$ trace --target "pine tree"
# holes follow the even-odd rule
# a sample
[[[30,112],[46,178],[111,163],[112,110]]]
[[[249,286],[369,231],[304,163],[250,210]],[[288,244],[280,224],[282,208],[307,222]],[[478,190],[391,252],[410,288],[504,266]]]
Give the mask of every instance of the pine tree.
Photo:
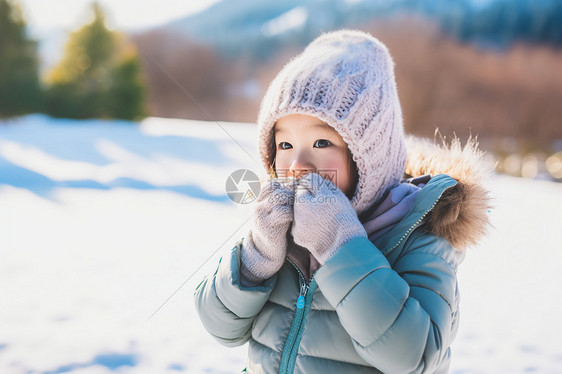
[[[111,86],[106,96],[108,113],[111,117],[132,120],[138,119],[145,115],[145,110],[144,105],[146,93],[145,84],[142,78],[140,60],[138,55],[135,49],[129,46],[122,54],[116,66],[111,73]]]
[[[97,2],[92,3],[93,21],[70,35],[66,45],[64,57],[60,62],[50,73],[47,78],[49,86],[46,105],[48,113],[54,116],[76,118],[118,118],[135,119],[143,115],[143,104],[145,87],[142,83],[139,59],[135,52],[128,52],[127,63],[131,66],[127,69],[123,65],[124,61],[122,57],[125,44],[120,34],[110,31],[106,26],[104,12]],[[125,100],[121,99],[121,104],[126,106],[115,111],[113,99],[117,93],[126,91],[128,96],[136,99]]]
[[[0,0],[0,117],[16,115],[40,110],[41,90],[39,81],[37,47],[36,42],[29,39],[26,33],[26,24],[20,9],[18,5],[12,1],[6,0]]]
[[[105,27],[105,17],[101,7],[95,2],[92,6],[94,14],[94,21],[71,34],[65,48],[65,54],[62,60],[49,74],[47,81],[51,86],[48,94],[47,107],[49,114],[77,118],[99,117],[102,113],[102,104],[103,94],[108,88],[110,82],[108,68],[115,46],[114,35]]]

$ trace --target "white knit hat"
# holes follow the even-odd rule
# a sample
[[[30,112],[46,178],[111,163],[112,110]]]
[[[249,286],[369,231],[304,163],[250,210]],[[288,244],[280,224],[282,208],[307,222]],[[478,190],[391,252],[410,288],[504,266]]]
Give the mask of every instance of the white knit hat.
[[[382,197],[388,188],[399,182],[403,175],[406,161],[402,114],[394,77],[394,64],[386,47],[379,41],[367,33],[353,30],[343,30],[324,34],[317,38],[299,55],[293,58],[281,71],[271,83],[262,102],[258,119],[259,133],[259,152],[267,171],[273,160],[274,144],[273,127],[278,119],[291,114],[303,114],[315,116],[334,128],[348,145],[357,166],[359,176],[356,190],[351,201],[356,213],[361,213]]]

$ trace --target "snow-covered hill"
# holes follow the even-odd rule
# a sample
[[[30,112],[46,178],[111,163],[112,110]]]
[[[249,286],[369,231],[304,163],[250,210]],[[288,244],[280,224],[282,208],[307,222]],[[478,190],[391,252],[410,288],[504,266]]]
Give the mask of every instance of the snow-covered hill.
[[[234,205],[225,194],[225,183],[230,173],[242,167],[261,172],[255,148],[255,126],[250,124],[221,123],[149,118],[139,124],[125,122],[54,120],[37,114],[0,124],[0,373],[239,373],[244,366],[246,348],[228,349],[219,345],[203,330],[193,307],[192,292],[204,275],[213,269],[222,253],[249,229],[250,205]],[[505,177],[495,177],[489,181],[497,206],[491,213],[495,229],[479,247],[471,250],[459,273],[462,298],[461,323],[452,361],[451,373],[559,373],[562,366],[562,351],[560,347],[562,304],[562,184]]]

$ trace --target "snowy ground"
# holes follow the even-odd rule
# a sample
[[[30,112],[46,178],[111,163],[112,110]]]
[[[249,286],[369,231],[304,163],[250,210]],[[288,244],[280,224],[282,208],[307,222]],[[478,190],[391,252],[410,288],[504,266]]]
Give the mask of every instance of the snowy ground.
[[[53,120],[35,114],[0,124],[0,373],[14,374],[25,373],[239,373],[244,366],[246,348],[228,349],[219,345],[202,329],[193,306],[192,293],[203,276],[214,268],[218,259],[247,229],[252,207],[233,204],[224,193],[227,175],[241,167],[261,172],[255,148],[255,127],[251,125],[148,118],[143,123]],[[459,273],[462,296],[461,325],[455,345],[451,373],[562,373],[562,359],[562,188],[561,184],[497,176],[489,182],[497,204],[491,214],[495,229],[479,247],[471,250]]]

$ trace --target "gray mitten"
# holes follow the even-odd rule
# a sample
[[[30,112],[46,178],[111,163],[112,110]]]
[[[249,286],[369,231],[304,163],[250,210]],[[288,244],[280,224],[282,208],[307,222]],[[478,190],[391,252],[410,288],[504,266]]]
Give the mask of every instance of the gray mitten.
[[[272,179],[265,182],[256,201],[252,228],[244,240],[241,252],[241,283],[246,286],[258,285],[278,272],[285,260],[287,249],[287,233],[290,225],[293,220],[293,204],[296,184],[294,178]]]
[[[294,220],[291,232],[294,242],[299,245],[308,249],[320,264],[324,264],[339,248],[356,237],[367,237],[366,232],[349,200],[341,190],[334,184],[315,173],[310,173],[300,179],[296,192],[294,208]]]

